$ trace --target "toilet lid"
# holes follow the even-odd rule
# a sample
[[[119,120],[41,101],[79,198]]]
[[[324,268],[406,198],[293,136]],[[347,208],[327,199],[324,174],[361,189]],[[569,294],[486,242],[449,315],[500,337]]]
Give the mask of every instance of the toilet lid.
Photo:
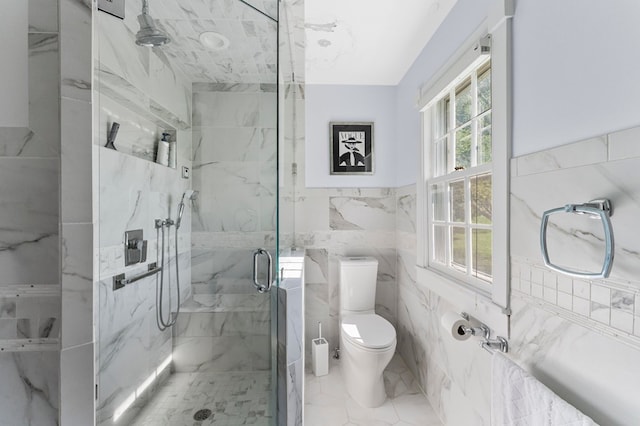
[[[365,314],[361,315],[352,315],[344,317],[341,323],[342,333],[347,339],[356,344],[368,348],[377,349],[391,346],[396,336],[395,329],[387,320],[376,314]]]

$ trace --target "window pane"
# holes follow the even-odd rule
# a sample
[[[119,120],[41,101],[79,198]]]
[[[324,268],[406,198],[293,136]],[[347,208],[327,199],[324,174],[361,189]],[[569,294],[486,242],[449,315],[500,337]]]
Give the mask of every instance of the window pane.
[[[446,245],[447,226],[440,226],[434,225],[434,236],[433,245],[434,243],[433,256],[435,261],[440,263],[445,264],[446,260],[446,251],[447,243]]]
[[[455,152],[455,166],[457,169],[461,168],[468,169],[471,165],[471,129],[470,124],[456,131]]]
[[[443,138],[435,142],[434,157],[434,172],[433,176],[436,177],[444,175],[448,173],[447,167],[448,155],[448,137]]]
[[[477,79],[478,99],[478,112],[479,114],[486,111],[491,108],[491,71],[492,70],[488,69],[479,75]]]
[[[450,101],[448,97],[439,103],[436,110],[435,137],[439,138],[446,134],[449,130],[449,115]]]
[[[478,120],[478,139],[479,137],[478,146],[478,165],[492,162],[492,144],[491,121],[491,113],[489,113],[484,116]]]
[[[438,221],[447,221],[446,206],[445,191],[445,187],[443,183],[440,184],[432,185],[431,188],[432,206],[433,216],[433,220]]]
[[[478,278],[490,281],[492,274],[492,230],[474,229],[472,231],[472,245],[473,267],[475,274]]]
[[[472,99],[471,86],[467,81],[466,85],[457,90],[455,96],[456,127],[461,125],[471,120],[472,112]]]
[[[459,227],[452,227],[452,265],[457,266],[466,270],[466,247],[465,228]]]
[[[492,222],[492,174],[486,174],[471,178],[471,195],[471,213],[472,223],[482,224],[486,224],[490,225]]]
[[[451,209],[451,221],[456,222],[465,223],[465,203],[464,184],[464,180],[460,180],[449,184],[450,203]]]

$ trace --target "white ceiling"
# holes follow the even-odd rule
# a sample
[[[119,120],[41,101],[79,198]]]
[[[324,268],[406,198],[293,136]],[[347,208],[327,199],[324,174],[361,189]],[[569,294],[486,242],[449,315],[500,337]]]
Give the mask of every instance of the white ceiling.
[[[442,22],[457,0],[305,0],[306,67],[305,72],[305,83],[318,84],[393,85],[397,85],[418,55]]]

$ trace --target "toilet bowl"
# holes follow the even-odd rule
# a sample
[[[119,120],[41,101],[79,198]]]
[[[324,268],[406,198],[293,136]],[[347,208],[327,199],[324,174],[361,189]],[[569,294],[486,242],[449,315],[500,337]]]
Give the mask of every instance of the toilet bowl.
[[[377,407],[383,404],[386,398],[383,376],[384,370],[392,358],[396,347],[396,333],[392,325],[385,319],[375,314],[358,314],[344,317],[341,322],[340,341],[343,379],[350,396],[361,406],[369,408]]]
[[[378,262],[375,258],[367,257],[356,257],[340,259],[340,338],[342,373],[344,382],[351,397],[363,407],[372,408],[382,405],[386,398],[383,376],[384,370],[392,358],[396,347],[396,331],[391,323],[374,312]]]

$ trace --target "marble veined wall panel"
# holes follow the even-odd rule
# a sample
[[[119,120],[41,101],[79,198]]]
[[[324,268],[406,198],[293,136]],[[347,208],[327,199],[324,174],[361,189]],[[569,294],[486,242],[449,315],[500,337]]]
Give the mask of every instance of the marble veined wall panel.
[[[94,338],[96,327],[94,313],[94,298],[98,297],[94,290],[94,274],[98,251],[94,245],[93,200],[96,193],[92,187],[98,176],[92,174],[95,167],[92,146],[92,2],[84,0],[58,0],[59,12],[55,18],[60,27],[60,77],[57,84],[60,88],[61,159],[60,194],[60,209],[62,261],[62,336],[60,356],[60,424],[93,424],[95,415],[93,395],[95,391],[94,358]],[[44,0],[36,0],[38,13],[52,13],[50,5],[44,5]]]
[[[174,117],[174,121],[186,123],[187,127],[191,121],[191,87],[183,73],[169,61],[162,49],[154,49],[142,48],[135,44],[135,32],[130,31],[122,20],[104,13],[97,14],[96,25],[99,36],[98,40],[99,48],[99,73],[103,83],[135,104],[143,105],[157,115],[164,111]],[[122,91],[128,88],[133,97],[125,95]],[[135,20],[135,15],[127,18]]]
[[[180,179],[178,171],[139,158],[100,148],[100,264],[99,331],[98,379],[100,386],[97,417],[99,424],[110,424],[116,410],[172,353],[171,330],[159,331],[156,320],[156,287],[160,274],[150,277],[117,291],[113,290],[112,276],[122,272],[131,277],[144,272],[148,263],[162,258],[157,245],[162,242],[162,233],[158,238],[154,225],[154,219],[175,218],[182,193],[189,186],[189,181]],[[190,215],[191,206],[187,205],[178,237],[179,269],[182,301],[191,295]],[[176,307],[176,287],[175,228],[171,227],[165,237],[165,269],[164,273],[165,293],[164,313],[166,318]],[[148,245],[147,263],[140,265],[124,267],[124,230],[143,229]],[[126,414],[128,419],[141,407],[151,391],[138,398]]]
[[[258,298],[252,281],[253,251],[260,246],[269,249],[275,247],[276,191],[276,101],[275,86],[267,84],[235,84],[193,83],[193,188],[199,191],[199,198],[194,204],[192,227],[194,233],[192,252],[192,286],[194,295],[186,309],[194,312],[185,314],[175,336],[175,366],[180,371],[215,371],[268,369],[270,365],[270,323],[268,298]],[[244,320],[235,325],[230,324],[240,314]],[[193,327],[201,331],[193,335]]]
[[[58,231],[58,190],[59,160],[42,158],[14,158],[2,157],[0,161],[0,219],[3,225],[0,231],[0,267],[3,273],[0,283],[5,284],[57,284],[59,268]]]
[[[640,284],[635,276],[638,246],[635,237],[635,218],[639,209],[637,189],[634,185],[640,152],[636,149],[638,129],[630,129],[514,159],[512,163],[511,222],[511,267],[512,307],[509,357],[531,373],[567,401],[601,424],[636,424],[640,418],[640,411],[631,396],[640,377],[635,365],[639,355],[638,305]],[[448,310],[459,310],[455,302],[443,299],[415,279],[415,252],[410,248],[414,241],[407,222],[398,226],[399,350],[414,373],[445,424],[490,424],[490,355],[472,343],[453,341],[438,324],[442,314]],[[569,203],[582,203],[598,197],[610,197],[614,206],[612,221],[617,247],[611,278],[603,280],[574,279],[550,271],[541,261],[538,235],[542,211]],[[594,221],[555,221],[549,240],[560,260],[576,267],[589,268],[597,267],[603,242]]]
[[[396,219],[396,190],[387,188],[371,189],[304,189],[296,190],[296,241],[306,248],[305,265],[306,275],[305,290],[305,334],[307,362],[310,362],[310,340],[317,337],[318,323],[322,323],[324,336],[328,339],[331,349],[339,346],[339,259],[344,256],[374,256],[378,261],[378,269],[375,311],[395,325],[397,320],[396,243],[395,223]]]
[[[58,1],[31,0],[21,9],[22,17],[29,24],[24,29],[26,57],[28,53],[27,70],[28,98],[16,103],[28,104],[28,120],[24,127],[0,127],[0,258],[0,348],[0,373],[2,380],[0,387],[0,410],[3,424],[50,426],[58,425],[59,397],[59,345],[61,318],[59,210],[60,152],[60,40],[58,28]],[[15,59],[9,56],[2,60],[9,61]],[[3,7],[15,7],[11,2]],[[10,98],[0,102],[13,102]]]
[[[56,351],[48,351],[46,352],[24,352],[4,353],[0,354],[0,373],[3,379],[0,385],[0,411],[2,415],[2,423],[8,425],[53,426],[58,425],[59,392],[59,370],[60,354]]]
[[[201,195],[198,201],[193,223],[195,232],[255,232],[275,230],[276,188],[276,135],[275,131],[276,115],[275,108],[276,96],[271,85],[245,84],[241,85],[206,84],[194,84],[193,130],[194,140],[193,152],[194,174],[194,188],[199,190]]]
[[[162,51],[139,47],[134,43],[135,36],[122,21],[104,13],[98,13],[94,19],[98,57],[95,64],[96,93],[94,110],[96,114],[93,138],[96,154],[98,203],[96,215],[99,220],[98,240],[94,242],[98,261],[95,273],[99,275],[97,303],[97,372],[98,394],[96,418],[98,424],[112,424],[128,401],[133,401],[118,421],[126,425],[153,393],[168,371],[161,374],[145,392],[138,390],[148,378],[156,376],[157,369],[171,357],[173,349],[171,329],[160,331],[156,319],[157,289],[161,276],[157,274],[114,291],[112,277],[121,272],[130,277],[146,272],[149,263],[162,260],[162,234],[155,229],[155,219],[177,219],[178,205],[185,190],[191,189],[191,180],[182,178],[181,166],[191,167],[191,85],[180,70],[173,67]],[[165,292],[163,307],[165,321],[177,305],[177,271],[179,275],[182,301],[191,296],[191,214],[193,205],[187,200],[181,227],[176,236],[175,227],[165,228],[163,277]],[[124,263],[124,231],[142,229],[148,250],[146,262],[129,266]],[[175,135],[177,142],[177,169],[153,163],[161,132],[167,130]],[[104,148],[107,133],[113,121],[122,124],[115,143],[117,151]]]
[[[99,285],[100,298],[99,315],[100,332],[99,337],[98,373],[99,381],[99,397],[97,403],[97,424],[110,424],[117,410],[156,370],[172,354],[171,330],[159,331],[156,321],[156,277],[149,277],[114,293],[111,279],[101,281]],[[144,402],[145,394],[128,410],[127,417],[131,417]],[[165,304],[165,316],[170,311],[169,305]],[[175,310],[175,293],[172,293],[173,305]]]

